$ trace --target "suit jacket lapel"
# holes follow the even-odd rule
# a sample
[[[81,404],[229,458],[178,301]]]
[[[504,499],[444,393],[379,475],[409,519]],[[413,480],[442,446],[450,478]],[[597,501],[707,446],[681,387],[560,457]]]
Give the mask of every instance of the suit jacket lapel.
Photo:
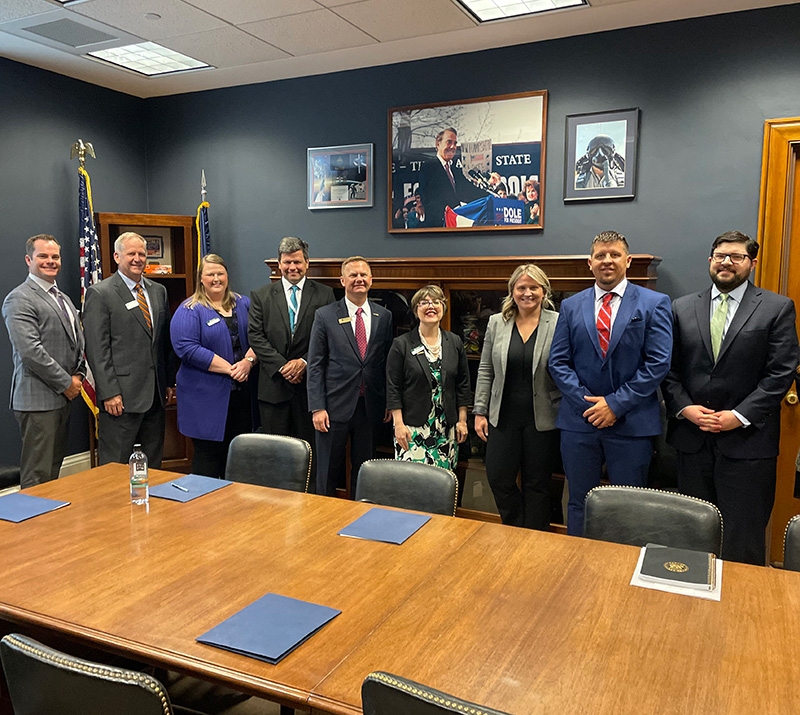
[[[314,283],[307,278],[302,293],[301,302],[295,324],[295,332],[297,327],[304,318],[314,297]],[[288,323],[288,304],[284,312],[287,316],[287,325]],[[284,293],[284,303],[286,302]]]
[[[428,380],[429,384],[432,384],[433,380],[433,374],[430,368],[430,364],[425,353],[424,348],[415,353],[414,350],[419,347],[422,348],[422,343],[418,330],[412,330],[412,337],[411,341],[412,353],[419,363]],[[442,350],[445,351],[445,341],[443,340]],[[444,361],[442,353],[442,364]]]
[[[367,303],[371,312],[371,325],[366,354],[364,360],[365,362],[370,358],[376,342],[376,337],[378,334],[379,325],[381,320],[381,315],[376,311],[372,309],[372,306]]]
[[[67,318],[54,299],[53,299],[40,287],[31,281],[26,282],[33,290],[34,295],[40,300],[44,301],[48,308],[54,311],[66,333],[70,344],[74,347],[76,344],[76,337],[73,333],[72,327],[69,323]],[[72,316],[75,321],[76,331],[79,324],[78,319],[72,310]],[[68,311],[71,310],[65,300],[65,306]]]
[[[496,341],[500,353],[501,367],[501,374],[505,376],[507,368],[507,359],[511,336],[515,323],[513,319],[508,321],[501,320],[498,327]]]
[[[761,303],[760,289],[749,283],[747,288],[723,339],[718,357],[718,363],[733,340],[757,307]],[[710,305],[709,310],[706,315],[710,315]],[[710,327],[710,319],[708,322]]]
[[[639,294],[634,285],[629,283],[620,303],[614,320],[606,358],[610,356],[620,341],[622,335],[627,328],[636,305],[638,302]],[[597,339],[599,349],[599,335]]]
[[[349,317],[347,306],[344,299],[341,299],[336,314],[340,321],[339,326],[344,332],[346,338],[351,345],[357,358],[362,362],[359,349],[355,338],[354,327],[351,320],[342,323],[340,319]],[[375,323],[373,320],[372,329],[374,335]],[[369,351],[369,343],[368,345],[367,354]]]
[[[599,358],[603,360],[603,357],[599,342],[599,337],[597,331],[597,322],[594,313],[595,293],[594,286],[593,286],[585,292],[582,308],[585,326],[591,342],[594,347]],[[613,339],[613,328],[612,330],[612,341]]]
[[[285,327],[287,335],[292,339],[292,334],[290,325],[288,304],[284,290],[282,280],[279,280],[271,286],[277,306],[281,315],[282,321]],[[305,303],[305,299],[301,303],[301,310]]]
[[[548,334],[552,331],[553,315],[542,311],[537,332],[532,363],[534,372],[542,357],[543,347],[547,340]]]
[[[130,291],[118,272],[115,275],[115,289],[120,299],[123,303],[123,309],[130,310],[126,307],[132,300],[136,301],[135,295]],[[129,309],[133,312],[134,319],[141,325],[141,327],[152,341],[152,336],[146,322],[143,312],[138,306]],[[151,306],[153,300],[151,296]],[[154,318],[151,314],[151,320]]]
[[[709,357],[713,361],[713,352],[711,342],[710,330],[711,288],[698,295],[698,299],[695,302],[695,314],[701,338]]]

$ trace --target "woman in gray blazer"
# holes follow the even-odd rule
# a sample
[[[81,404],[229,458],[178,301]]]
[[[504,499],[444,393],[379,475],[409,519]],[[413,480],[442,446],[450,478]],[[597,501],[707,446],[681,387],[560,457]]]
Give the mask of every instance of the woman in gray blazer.
[[[509,281],[509,292],[503,303],[502,312],[490,318],[481,355],[474,401],[475,431],[487,443],[486,460],[487,477],[503,523],[546,531],[550,521],[550,479],[559,451],[559,438],[555,423],[561,396],[547,369],[548,355],[558,315],[553,309],[552,292],[547,275],[533,263],[517,267]],[[515,479],[521,473],[521,492]]]

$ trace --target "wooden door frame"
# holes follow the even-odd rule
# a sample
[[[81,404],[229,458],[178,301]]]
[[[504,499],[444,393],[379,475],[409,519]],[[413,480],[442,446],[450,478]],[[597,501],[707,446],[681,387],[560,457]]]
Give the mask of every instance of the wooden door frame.
[[[797,207],[793,207],[793,197],[797,189],[794,185],[796,173],[796,164],[800,159],[800,117],[765,120],[758,230],[760,249],[755,278],[756,284],[766,289],[785,295],[789,294],[789,278],[788,274],[793,214],[797,216]],[[786,500],[786,489],[779,478],[776,491],[776,508],[771,524],[770,561],[782,561],[783,535],[786,519],[780,504]]]

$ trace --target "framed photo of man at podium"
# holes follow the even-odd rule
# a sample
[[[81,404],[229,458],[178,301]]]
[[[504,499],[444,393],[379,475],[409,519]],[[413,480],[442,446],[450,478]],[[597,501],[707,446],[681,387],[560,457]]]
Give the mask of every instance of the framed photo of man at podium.
[[[389,168],[388,177],[388,229],[390,233],[445,231],[499,231],[541,229],[544,223],[544,193],[547,90],[396,108],[388,111]]]

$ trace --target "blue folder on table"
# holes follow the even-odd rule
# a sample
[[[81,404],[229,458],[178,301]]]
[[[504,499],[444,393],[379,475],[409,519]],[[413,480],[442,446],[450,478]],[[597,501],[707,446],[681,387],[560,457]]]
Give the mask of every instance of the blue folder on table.
[[[341,535],[362,539],[396,544],[400,545],[432,518],[428,515],[396,511],[378,508],[373,508],[337,533]]]
[[[185,476],[150,488],[150,496],[177,501],[184,503],[232,484],[233,482],[226,480],[194,474],[190,474]]]
[[[0,520],[17,523],[69,505],[70,502],[61,501],[39,497],[18,492],[0,497]]]
[[[339,610],[275,594],[268,593],[196,639],[199,642],[258,659],[275,665],[318,631],[331,620],[340,614]]]

